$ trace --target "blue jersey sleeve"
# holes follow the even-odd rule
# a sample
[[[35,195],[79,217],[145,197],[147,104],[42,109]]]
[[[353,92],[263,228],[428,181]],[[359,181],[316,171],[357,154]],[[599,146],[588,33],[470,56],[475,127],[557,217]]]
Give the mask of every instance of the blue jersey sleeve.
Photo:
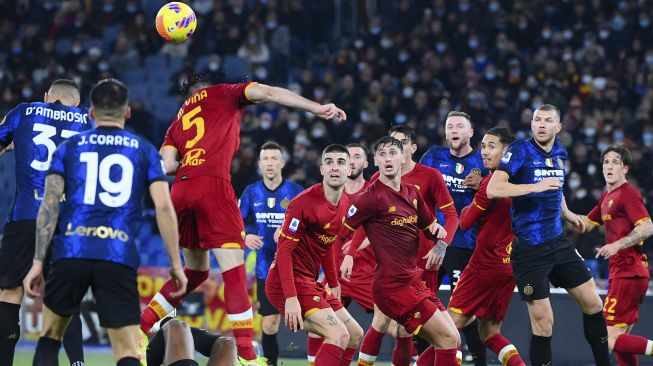
[[[525,151],[523,143],[513,143],[506,153],[502,158],[497,169],[504,171],[510,176],[508,177],[513,177],[517,173],[524,163],[525,159]]]
[[[148,158],[148,171],[147,175],[148,183],[150,184],[156,181],[165,181],[166,177],[163,168],[163,163],[161,157],[154,147],[150,145],[147,150]]]
[[[419,163],[430,167],[434,167],[435,164],[437,159],[436,158],[436,147],[432,147],[424,153],[419,162]]]
[[[0,144],[4,147],[8,146],[13,140],[13,136],[18,127],[18,123],[20,116],[20,112],[22,109],[22,104],[11,110],[0,122]]]
[[[65,167],[64,158],[66,154],[67,145],[66,141],[57,148],[53,154],[49,169],[47,174],[56,174],[65,177],[65,172],[66,174]]]
[[[251,200],[250,195],[251,187],[252,186],[248,185],[243,192],[241,197],[239,200],[239,207],[243,220],[246,220],[249,215],[250,206]]]

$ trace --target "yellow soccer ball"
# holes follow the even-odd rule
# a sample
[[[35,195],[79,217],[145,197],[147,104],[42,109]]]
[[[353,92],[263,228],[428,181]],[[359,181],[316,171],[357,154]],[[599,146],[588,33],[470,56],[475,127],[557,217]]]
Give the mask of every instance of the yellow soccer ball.
[[[164,5],[158,12],[156,18],[156,28],[159,35],[169,42],[182,42],[191,37],[195,30],[197,25],[197,19],[195,14],[191,8],[186,4],[179,2],[171,2]]]

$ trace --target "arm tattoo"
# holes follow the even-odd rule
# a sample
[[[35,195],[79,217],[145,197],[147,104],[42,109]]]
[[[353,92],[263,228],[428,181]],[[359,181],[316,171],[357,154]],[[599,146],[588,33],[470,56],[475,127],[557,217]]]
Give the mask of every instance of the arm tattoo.
[[[350,317],[348,318],[346,318],[348,319],[344,321],[343,324],[345,324],[345,325],[353,319]]]
[[[435,245],[432,249],[432,251],[442,257],[444,257],[445,253],[446,253],[447,245],[444,241],[440,240],[438,240]]]
[[[327,316],[327,320],[329,324],[329,325],[333,326],[337,326],[338,324],[337,318],[333,315],[331,315],[331,314]]]
[[[34,259],[43,261],[46,255],[56,227],[59,214],[59,206],[64,190],[64,181],[62,176],[52,174],[47,176],[45,184],[45,194],[38,213],[36,224],[36,242],[35,255]]]
[[[627,248],[635,245],[639,243],[644,239],[637,230],[637,228],[634,228],[631,232],[624,237],[618,240],[616,243],[618,245],[622,248]]]

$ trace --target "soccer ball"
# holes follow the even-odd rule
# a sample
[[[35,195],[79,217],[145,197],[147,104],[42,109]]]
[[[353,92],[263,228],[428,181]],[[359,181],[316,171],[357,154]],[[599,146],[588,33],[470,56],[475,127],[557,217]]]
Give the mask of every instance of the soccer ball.
[[[156,18],[156,28],[159,35],[168,41],[175,42],[182,42],[190,38],[196,29],[197,21],[196,15],[188,5],[180,2],[171,2],[164,5],[158,12]]]

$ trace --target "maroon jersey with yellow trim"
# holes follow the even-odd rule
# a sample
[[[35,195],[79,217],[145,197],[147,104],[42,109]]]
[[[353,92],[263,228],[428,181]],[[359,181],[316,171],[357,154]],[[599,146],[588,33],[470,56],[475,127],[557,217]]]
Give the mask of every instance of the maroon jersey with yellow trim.
[[[613,243],[629,234],[638,223],[651,219],[643,202],[641,192],[627,182],[610,192],[604,192],[598,203],[586,217],[597,224],[605,226],[605,239],[607,244]],[[643,243],[618,251],[616,255],[609,258],[609,278],[649,277],[647,257],[643,252]]]
[[[472,203],[461,211],[460,222],[462,230],[467,230],[478,223],[478,228],[476,240],[476,247],[469,262],[468,267],[480,270],[495,270],[508,273],[512,272],[510,262],[511,244],[515,237],[511,225],[511,198],[489,199],[487,195],[487,187],[492,174],[488,174],[481,182],[478,190],[473,199]]]
[[[171,147],[177,150],[181,158],[181,164],[176,176],[176,180],[193,178],[199,176],[211,176],[231,181],[231,162],[239,147],[240,139],[240,124],[245,106],[251,103],[246,96],[246,88],[254,83],[247,82],[238,84],[220,84],[202,89],[196,92],[185,101],[174,120],[167,131],[162,147]]]

